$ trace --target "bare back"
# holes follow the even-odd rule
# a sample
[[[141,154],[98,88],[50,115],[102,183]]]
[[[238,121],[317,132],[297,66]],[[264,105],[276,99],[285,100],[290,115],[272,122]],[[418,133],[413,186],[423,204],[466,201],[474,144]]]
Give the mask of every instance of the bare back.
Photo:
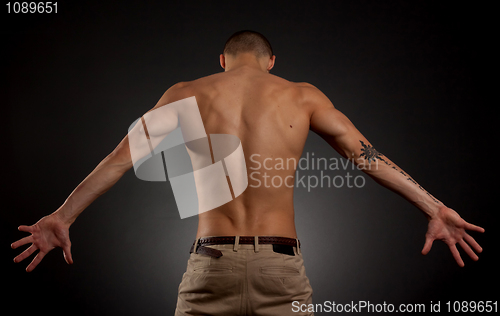
[[[249,185],[245,192],[230,202],[210,211],[200,214],[197,236],[252,235],[270,235],[290,237],[296,237],[293,202],[293,188],[296,165],[301,155],[308,134],[311,111],[304,105],[302,84],[290,82],[279,77],[247,67],[239,68],[177,85],[175,95],[180,99],[195,95],[207,134],[231,134],[240,138],[243,148],[249,181]]]

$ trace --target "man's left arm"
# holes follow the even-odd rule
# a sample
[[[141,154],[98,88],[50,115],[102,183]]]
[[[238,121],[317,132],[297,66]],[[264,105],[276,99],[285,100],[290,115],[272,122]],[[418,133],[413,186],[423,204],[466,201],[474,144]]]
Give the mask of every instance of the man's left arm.
[[[376,150],[366,138],[359,132],[348,118],[334,107],[325,95],[313,87],[309,87],[309,100],[312,107],[310,126],[312,131],[316,132],[344,157],[353,160],[356,164],[361,169],[378,183],[400,195],[421,210],[429,221],[425,244],[422,250],[422,254],[427,254],[430,250],[434,240],[442,240],[448,245],[458,265],[463,267],[464,263],[456,246],[457,242],[465,252],[474,260],[479,260],[475,252],[479,253],[483,251],[479,244],[465,230],[484,232],[483,228],[469,223],[464,220],[453,210],[447,207],[416,182],[413,178],[384,155]]]
[[[107,192],[133,165],[133,161],[131,155],[131,149],[145,154],[149,154],[149,148],[147,142],[143,140],[131,142],[130,133],[123,138],[123,139],[109,155],[78,185],[65,202],[55,213],[64,221],[70,225],[74,222],[79,215],[84,210],[100,196]],[[168,89],[153,108],[145,113],[148,113],[165,105],[177,99],[177,84]],[[153,124],[148,125],[148,130],[150,135],[154,134],[163,135],[163,137],[170,132],[169,125],[175,124],[172,119],[167,122],[163,122],[163,126],[157,122]],[[144,125],[140,122],[133,128],[138,128],[144,131]],[[171,120],[173,124],[168,124]]]
[[[69,228],[80,214],[95,200],[110,189],[133,165],[130,149],[129,135],[127,135],[110,154],[105,157],[98,165],[73,191],[62,205],[54,212],[44,217],[32,226],[20,225],[18,230],[32,234],[13,243],[11,247],[15,249],[26,244],[32,245],[15,258],[14,263],[22,261],[38,250],[40,251],[26,269],[29,273],[39,264],[47,253],[56,247],[62,247],[67,264],[73,263],[71,252],[71,243],[69,237]],[[179,84],[169,88],[151,111],[181,98],[177,93]],[[169,124],[158,124],[154,122],[149,127],[150,134],[159,137],[168,132]],[[140,142],[134,141],[135,150],[141,152],[149,150],[148,144],[144,140]],[[175,120],[170,118],[169,122],[175,125]]]

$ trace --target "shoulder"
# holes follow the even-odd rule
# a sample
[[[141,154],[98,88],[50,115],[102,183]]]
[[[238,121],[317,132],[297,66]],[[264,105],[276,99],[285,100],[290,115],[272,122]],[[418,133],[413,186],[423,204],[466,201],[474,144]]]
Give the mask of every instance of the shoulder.
[[[310,109],[311,113],[315,111],[320,109],[333,108],[333,104],[325,94],[319,89],[315,86],[309,83],[305,82],[298,82],[294,83],[296,87],[299,92],[300,98],[302,105]]]
[[[175,84],[168,89],[166,93],[169,93],[176,96],[183,97],[183,96],[188,97],[192,96],[198,93],[202,93],[205,90],[212,88],[219,82],[223,81],[223,73],[217,73],[189,81],[185,81],[179,82]]]
[[[167,104],[187,98],[193,96],[192,91],[192,82],[178,82],[167,89],[157,103],[153,109],[158,108]]]
[[[165,94],[166,94],[171,97],[181,97],[192,89],[193,85],[193,84],[196,80],[194,81],[185,81],[176,83],[166,90]]]
[[[294,84],[301,90],[301,91],[304,96],[305,97],[313,99],[317,98],[321,99],[322,98],[326,98],[326,96],[322,91],[312,84],[305,82],[298,82]]]

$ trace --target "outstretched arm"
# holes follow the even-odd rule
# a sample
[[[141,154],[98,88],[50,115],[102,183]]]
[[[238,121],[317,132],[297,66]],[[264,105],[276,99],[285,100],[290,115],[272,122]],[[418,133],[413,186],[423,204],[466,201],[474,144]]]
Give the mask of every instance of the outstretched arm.
[[[465,230],[472,230],[484,233],[484,229],[466,222],[453,210],[447,207],[418,184],[413,178],[384,155],[376,150],[371,144],[355,127],[350,120],[333,106],[326,96],[313,86],[308,86],[306,94],[306,101],[311,107],[311,129],[323,138],[345,158],[353,160],[356,164],[361,169],[378,183],[400,195],[421,210],[429,221],[425,244],[422,250],[422,254],[427,254],[430,250],[434,240],[442,240],[448,245],[458,265],[465,266],[456,247],[457,242],[467,254],[474,260],[479,260],[471,247],[479,254],[482,250],[479,245]]]
[[[71,243],[69,237],[69,228],[79,215],[95,200],[110,189],[124,174],[128,170],[132,167],[132,161],[130,152],[128,136],[125,137],[112,152],[100,162],[96,168],[79,184],[60,207],[56,211],[49,215],[44,217],[32,226],[22,225],[17,229],[32,234],[13,243],[11,247],[15,249],[23,245],[31,243],[31,246],[15,258],[13,262],[19,262],[25,259],[39,249],[39,252],[27,268],[26,271],[30,272],[36,267],[48,252],[57,247],[62,247],[64,256],[68,264],[72,264],[73,260],[71,254]],[[176,84],[165,93],[152,110],[178,99],[178,86]],[[152,130],[152,132],[161,134],[161,131]],[[161,129],[161,127],[151,126],[154,129]]]
[[[20,262],[38,250],[39,252],[27,268],[27,272],[32,271],[40,262],[48,252],[57,247],[62,247],[64,256],[68,264],[73,264],[71,253],[71,243],[69,237],[69,228],[81,212],[100,196],[109,190],[123,175],[132,166],[128,149],[128,137],[125,137],[111,154],[102,160],[99,164],[75,189],[61,206],[52,214],[44,217],[32,226],[21,225],[18,229],[31,234],[31,235],[15,242],[10,246],[14,249],[28,243],[33,244],[14,259],[14,262]]]

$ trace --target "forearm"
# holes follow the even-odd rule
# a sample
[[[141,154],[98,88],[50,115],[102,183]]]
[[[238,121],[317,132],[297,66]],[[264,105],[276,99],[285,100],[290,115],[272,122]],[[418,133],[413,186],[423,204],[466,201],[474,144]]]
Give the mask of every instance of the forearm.
[[[58,215],[63,221],[69,224],[72,224],[83,210],[101,195],[108,191],[123,175],[132,166],[128,163],[124,163],[120,161],[115,153],[112,153],[104,159],[98,165],[75,189],[69,196],[63,204],[54,214]]]
[[[376,182],[402,196],[411,203],[419,208],[429,219],[433,219],[444,210],[449,213],[450,209],[447,209],[444,205],[421,186],[407,173],[374,148],[368,141],[356,128],[350,120],[333,106],[326,96],[316,90],[312,87],[309,91],[309,97],[308,101],[312,108],[310,128],[317,133],[345,158],[352,159],[357,166],[375,180]]]
[[[361,159],[362,163],[360,167],[362,167],[363,171],[371,177],[378,183],[383,186],[398,194],[420,209],[428,218],[432,218],[438,212],[439,208],[443,206],[443,203],[438,200],[417,183],[413,178],[385,156],[379,153],[379,157],[370,163],[365,159]]]

